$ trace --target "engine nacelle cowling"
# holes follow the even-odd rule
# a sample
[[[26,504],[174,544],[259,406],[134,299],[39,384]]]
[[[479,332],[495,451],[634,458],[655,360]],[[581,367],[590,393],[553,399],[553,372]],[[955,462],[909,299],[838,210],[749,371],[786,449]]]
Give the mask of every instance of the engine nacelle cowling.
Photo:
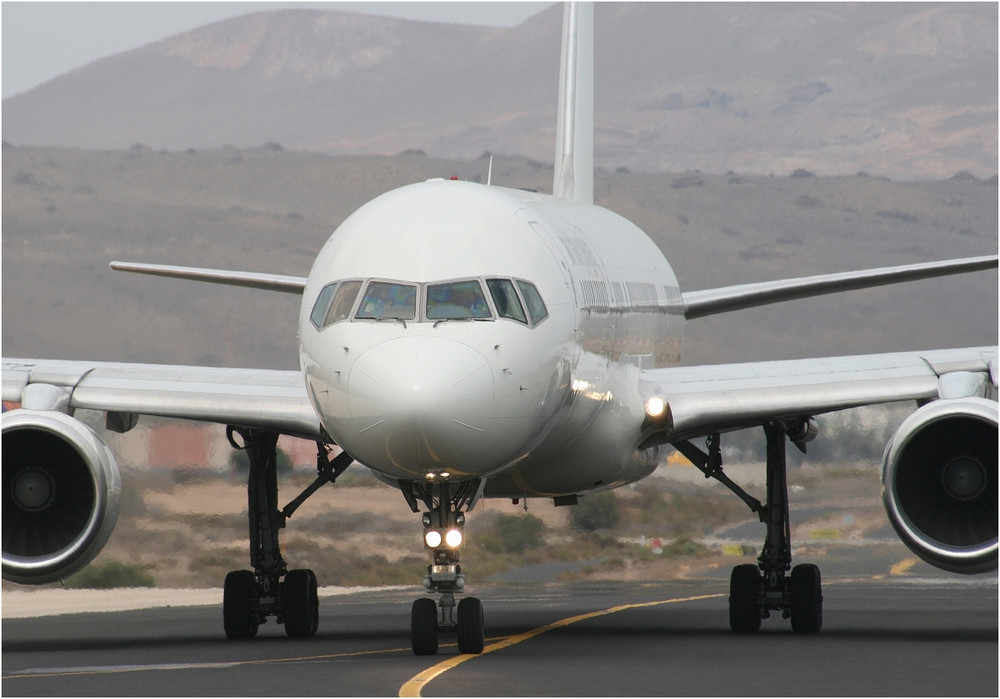
[[[93,430],[78,420],[60,412],[19,410],[2,414],[2,470],[3,492],[2,571],[4,580],[25,584],[38,584],[65,578],[87,565],[103,548],[115,526],[120,506],[121,480],[119,469],[109,449]]]
[[[887,446],[883,462],[882,494],[888,517],[904,543],[923,560],[939,568],[953,572],[971,574],[997,569],[998,544],[998,410],[996,402],[979,397],[935,401],[920,408],[903,422]]]

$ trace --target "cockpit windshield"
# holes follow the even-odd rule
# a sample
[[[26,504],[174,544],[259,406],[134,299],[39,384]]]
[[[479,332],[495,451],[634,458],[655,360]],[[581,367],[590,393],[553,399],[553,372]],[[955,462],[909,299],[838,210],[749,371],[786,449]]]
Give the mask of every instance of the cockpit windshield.
[[[449,320],[481,320],[508,319],[531,327],[535,326],[547,317],[548,312],[536,287],[528,281],[511,278],[480,278],[425,284],[353,279],[329,283],[320,290],[309,317],[312,323],[319,331],[335,323],[353,318],[359,320],[390,320],[439,322]]]
[[[380,282],[374,281],[369,284],[355,317],[359,319],[384,319],[413,320],[416,315],[416,286],[387,282]]]
[[[432,284],[427,286],[427,295],[426,318],[430,320],[474,319],[480,318],[485,319],[493,317],[480,284],[477,279],[439,284]]]

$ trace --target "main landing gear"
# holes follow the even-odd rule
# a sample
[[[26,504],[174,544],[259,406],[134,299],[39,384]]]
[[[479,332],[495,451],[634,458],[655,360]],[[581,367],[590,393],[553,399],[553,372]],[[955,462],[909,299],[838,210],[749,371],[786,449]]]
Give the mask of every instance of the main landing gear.
[[[437,653],[439,632],[457,633],[458,651],[463,654],[481,654],[484,647],[484,618],[482,604],[477,597],[465,597],[456,604],[455,596],[464,592],[465,576],[459,563],[459,549],[464,537],[465,511],[473,508],[481,493],[481,480],[456,483],[442,481],[434,483],[400,483],[403,493],[414,512],[419,512],[418,497],[427,508],[422,517],[425,547],[432,553],[433,561],[428,567],[423,584],[428,592],[440,594],[438,601],[428,597],[417,599],[411,608],[411,642],[414,655],[432,655]]]
[[[259,626],[273,615],[279,624],[283,624],[289,638],[314,636],[318,628],[318,607],[317,580],[313,571],[306,569],[288,570],[280,551],[278,530],[285,526],[286,521],[303,502],[325,483],[332,483],[353,461],[345,452],[330,461],[326,445],[318,442],[318,477],[307,489],[281,511],[277,504],[277,468],[276,453],[277,433],[260,430],[243,430],[229,427],[226,435],[234,448],[246,451],[249,457],[248,498],[250,561],[253,570],[230,571],[225,580],[223,602],[223,619],[226,636],[231,639],[249,639],[256,635]],[[242,446],[234,438],[234,431],[242,437]]]
[[[745,492],[722,472],[720,443],[718,434],[710,436],[707,443],[708,455],[687,441],[672,444],[708,477],[716,478],[742,499],[767,527],[765,541],[757,564],[736,565],[731,574],[729,604],[730,628],[737,633],[758,632],[763,618],[769,618],[771,611],[780,611],[783,618],[790,618],[793,631],[797,633],[816,633],[822,627],[822,607],[821,576],[817,565],[802,564],[791,567],[791,550],[786,468],[785,439],[787,434],[804,452],[804,443],[816,434],[808,419],[790,429],[785,423],[775,422],[764,425],[767,446],[766,473],[767,504],[762,504]]]

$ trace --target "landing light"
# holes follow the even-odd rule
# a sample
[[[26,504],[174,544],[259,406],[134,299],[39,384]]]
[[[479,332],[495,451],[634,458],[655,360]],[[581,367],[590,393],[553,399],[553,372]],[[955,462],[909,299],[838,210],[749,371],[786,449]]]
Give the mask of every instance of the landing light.
[[[463,537],[462,532],[457,529],[450,529],[445,536],[445,541],[448,546],[452,548],[457,548],[462,543]]]
[[[436,549],[442,546],[443,544],[452,549],[458,548],[462,543],[464,539],[463,532],[459,529],[456,528],[448,530],[443,536],[440,531],[433,529],[425,532],[424,538],[427,548]]]

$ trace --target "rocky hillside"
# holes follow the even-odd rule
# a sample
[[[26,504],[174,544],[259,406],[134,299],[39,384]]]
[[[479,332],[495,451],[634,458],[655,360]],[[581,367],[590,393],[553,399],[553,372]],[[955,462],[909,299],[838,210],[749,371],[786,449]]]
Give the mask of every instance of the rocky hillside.
[[[298,296],[109,272],[107,262],[116,259],[306,275],[318,251],[336,225],[363,203],[391,188],[438,176],[485,181],[487,160],[445,161],[414,152],[396,156],[332,156],[268,148],[159,152],[140,147],[119,151],[8,147],[3,150],[2,323],[3,355],[13,356],[296,368]],[[789,177],[598,172],[596,202],[628,217],[650,234],[671,261],[683,290],[997,252],[997,181],[964,176],[937,182],[898,183],[875,177],[819,177],[802,170]],[[997,275],[982,273],[800,301],[689,322],[684,356],[688,363],[738,361],[997,343]],[[499,158],[494,165],[494,184],[551,191],[552,168],[521,158]]]
[[[825,175],[867,173],[899,179],[944,179],[964,170],[984,179],[997,173],[997,5],[989,3],[770,4],[766,3],[598,3],[596,25],[597,163],[607,169],[622,167],[649,172],[705,171],[787,175],[800,167]],[[140,142],[154,149],[255,147],[274,142],[290,149],[339,154],[394,154],[417,148],[437,157],[471,160],[486,151],[552,161],[561,12],[557,5],[514,28],[490,28],[407,21],[332,11],[293,9],[256,13],[223,21],[87,65],[3,102],[3,139],[16,145],[55,145],[120,150]]]

